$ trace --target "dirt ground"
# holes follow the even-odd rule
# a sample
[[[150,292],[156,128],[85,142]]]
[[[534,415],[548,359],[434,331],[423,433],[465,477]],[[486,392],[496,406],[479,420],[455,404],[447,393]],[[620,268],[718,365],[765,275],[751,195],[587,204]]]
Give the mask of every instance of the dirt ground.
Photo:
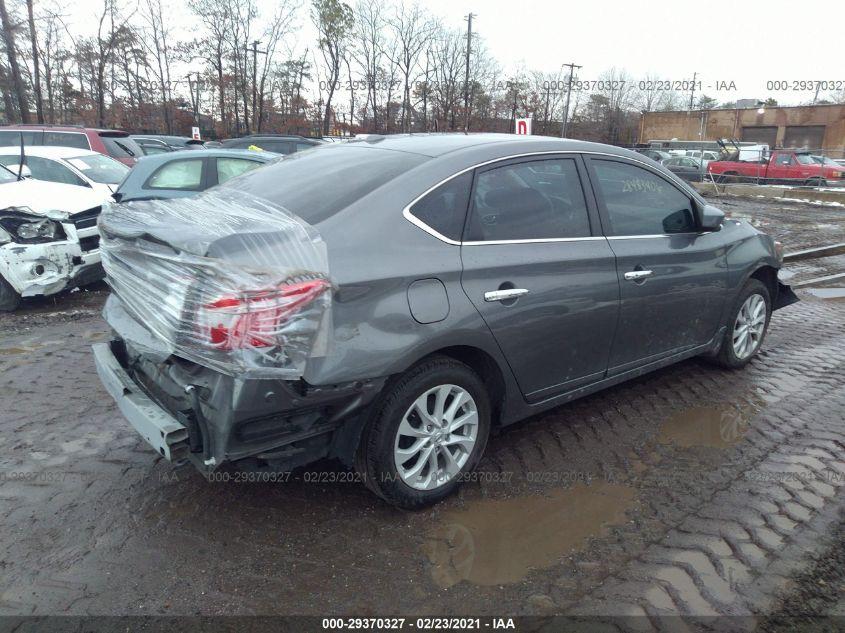
[[[0,318],[0,615],[310,614],[315,615],[562,615],[631,616],[647,629],[665,615],[752,616],[742,627],[784,631],[792,618],[845,612],[843,537],[845,526],[845,293],[835,285],[801,292],[802,302],[776,313],[762,353],[743,371],[728,372],[694,359],[559,408],[512,427],[492,438],[476,479],[439,506],[416,513],[399,512],[376,499],[335,463],[318,463],[282,482],[208,481],[190,468],[177,469],[154,454],[122,417],[100,385],[89,346],[110,336],[99,312],[108,290],[102,285],[51,299],[27,300],[20,311]],[[784,241],[787,251],[845,241],[845,211],[829,207],[729,199],[717,201],[734,217],[745,218]],[[794,282],[845,271],[842,256],[793,265],[786,275]]]

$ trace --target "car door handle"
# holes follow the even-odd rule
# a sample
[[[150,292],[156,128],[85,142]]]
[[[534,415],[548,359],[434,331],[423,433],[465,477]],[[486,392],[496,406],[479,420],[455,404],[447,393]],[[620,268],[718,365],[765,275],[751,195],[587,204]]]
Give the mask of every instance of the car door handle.
[[[637,281],[646,278],[654,274],[652,270],[633,270],[635,271],[624,272],[624,279],[631,281]]]
[[[493,302],[504,301],[517,298],[525,295],[529,293],[529,289],[522,289],[515,288],[511,289],[505,289],[485,292],[484,297],[485,302]]]

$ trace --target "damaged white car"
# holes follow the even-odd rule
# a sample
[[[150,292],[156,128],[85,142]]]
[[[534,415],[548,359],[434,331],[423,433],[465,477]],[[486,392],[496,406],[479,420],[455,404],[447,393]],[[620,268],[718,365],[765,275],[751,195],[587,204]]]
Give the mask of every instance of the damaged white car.
[[[0,167],[0,311],[11,311],[17,308],[22,297],[55,294],[65,289],[83,285],[102,279],[103,275],[100,259],[97,219],[100,213],[103,196],[87,188],[21,178],[6,168]]]

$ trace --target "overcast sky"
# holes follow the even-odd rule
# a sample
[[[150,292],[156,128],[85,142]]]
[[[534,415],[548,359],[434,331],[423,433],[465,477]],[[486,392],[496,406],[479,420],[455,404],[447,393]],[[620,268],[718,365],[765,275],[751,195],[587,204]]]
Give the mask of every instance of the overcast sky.
[[[637,80],[650,73],[671,81],[690,79],[697,71],[703,93],[722,102],[745,98],[776,98],[780,104],[796,104],[812,100],[814,90],[792,90],[792,81],[845,81],[845,5],[839,0],[805,3],[782,0],[750,1],[745,0],[673,1],[591,0],[569,1],[529,0],[427,0],[419,2],[446,23],[465,28],[464,16],[471,11],[476,15],[473,29],[485,39],[489,51],[503,67],[504,75],[520,67],[555,72],[562,63],[574,62],[584,67],[578,72],[581,79],[592,80],[611,67],[625,69]],[[299,16],[300,27],[291,45],[298,54],[307,46],[314,49],[314,32],[308,17],[309,0],[302,0]],[[101,5],[101,0],[80,0],[67,8],[76,28],[91,28],[93,16]],[[183,1],[172,1],[168,11],[174,25],[185,33],[191,29],[192,21]],[[785,81],[790,89],[776,91],[767,89],[767,81]],[[737,86],[735,91],[718,90],[720,82]],[[270,8],[273,0],[259,0],[260,6]]]

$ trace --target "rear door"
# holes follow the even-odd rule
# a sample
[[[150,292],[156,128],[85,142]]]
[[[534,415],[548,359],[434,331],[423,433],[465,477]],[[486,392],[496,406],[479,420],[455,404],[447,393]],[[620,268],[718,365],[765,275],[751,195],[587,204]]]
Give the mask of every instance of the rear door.
[[[617,322],[619,293],[614,254],[600,231],[597,213],[592,198],[584,193],[584,162],[574,153],[521,158],[482,167],[475,176],[461,251],[463,265],[462,286],[486,322],[504,354],[526,399],[535,402],[601,379],[605,375],[611,343]]]
[[[725,299],[727,278],[726,250],[721,232],[700,232],[691,195],[660,173],[643,164],[627,160],[594,156],[587,159],[591,179],[599,206],[602,222],[612,250],[616,257],[621,294],[620,319],[610,356],[609,376],[708,342],[717,332]]]

